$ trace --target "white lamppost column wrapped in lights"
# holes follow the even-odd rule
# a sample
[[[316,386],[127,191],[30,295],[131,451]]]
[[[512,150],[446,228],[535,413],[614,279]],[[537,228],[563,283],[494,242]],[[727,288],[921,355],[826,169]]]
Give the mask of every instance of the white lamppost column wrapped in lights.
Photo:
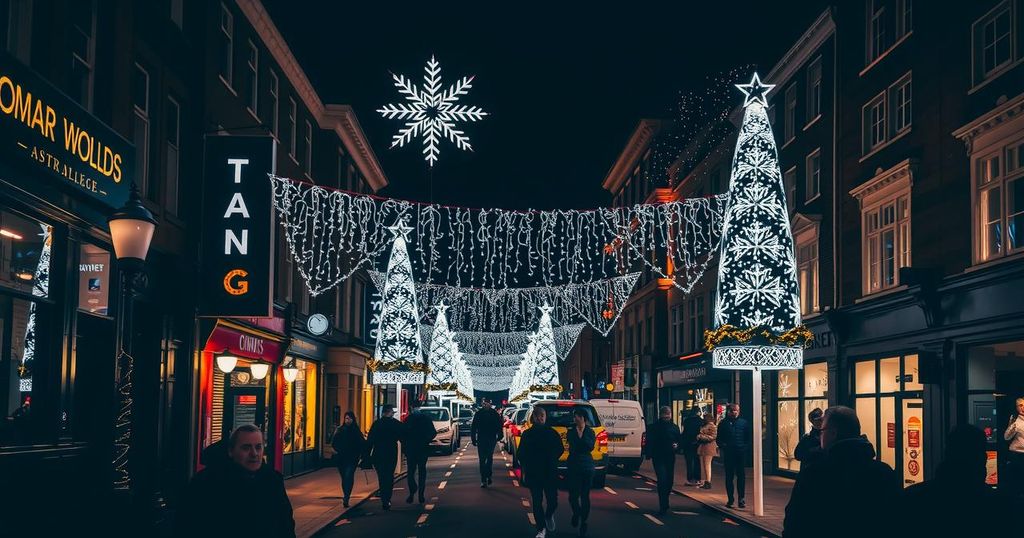
[[[809,333],[801,324],[800,301],[793,242],[777,150],[766,110],[765,93],[774,86],[762,84],[756,73],[750,83],[736,85],[745,95],[744,114],[735,150],[729,189],[730,201],[726,212],[719,252],[717,295],[715,306],[715,329],[705,334],[706,347],[711,350],[715,368],[752,370],[753,379],[752,415],[754,476],[754,512],[758,517],[764,514],[761,426],[761,371],[765,369],[793,369],[802,367],[804,344]]]

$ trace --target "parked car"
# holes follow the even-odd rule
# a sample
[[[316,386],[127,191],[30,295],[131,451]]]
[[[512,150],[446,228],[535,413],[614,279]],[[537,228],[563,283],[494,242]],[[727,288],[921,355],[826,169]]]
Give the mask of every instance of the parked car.
[[[459,410],[458,423],[458,428],[459,436],[471,434],[471,427],[474,412],[469,408],[463,408]]]
[[[429,417],[432,421],[435,429],[437,433],[430,445],[431,448],[440,450],[442,454],[451,455],[459,445],[458,427],[452,417],[450,410],[446,407],[421,407],[420,412]]]
[[[639,468],[643,460],[643,453],[646,443],[646,426],[641,407],[639,402],[631,400],[613,399],[592,399],[588,401],[593,405],[601,419],[603,425],[607,432],[609,465],[622,465],[625,470],[635,473]]]
[[[563,453],[559,459],[558,469],[560,477],[564,479],[567,471],[568,446],[566,440],[567,432],[573,425],[573,414],[576,409],[583,409],[588,415],[588,423],[595,432],[597,441],[591,455],[595,464],[595,474],[593,487],[604,487],[605,483],[608,464],[608,434],[595,407],[590,402],[583,400],[568,400],[550,399],[534,401],[528,410],[522,432],[531,427],[530,418],[535,407],[543,407],[546,412],[546,423],[554,429],[561,437],[563,444]],[[520,437],[516,436],[514,446],[518,448]],[[513,466],[518,468],[518,459],[513,457]]]
[[[515,448],[517,448],[519,436],[521,435],[523,426],[526,420],[527,409],[523,408],[518,408],[514,410],[512,415],[503,431],[503,444],[505,451],[512,456],[515,461]]]

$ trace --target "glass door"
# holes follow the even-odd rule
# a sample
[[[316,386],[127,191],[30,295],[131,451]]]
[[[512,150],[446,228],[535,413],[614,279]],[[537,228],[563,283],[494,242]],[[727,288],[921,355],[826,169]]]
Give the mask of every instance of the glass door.
[[[903,446],[903,469],[902,473],[904,486],[908,487],[923,481],[923,467],[924,463],[923,448],[923,400],[919,398],[903,398],[902,402]]]

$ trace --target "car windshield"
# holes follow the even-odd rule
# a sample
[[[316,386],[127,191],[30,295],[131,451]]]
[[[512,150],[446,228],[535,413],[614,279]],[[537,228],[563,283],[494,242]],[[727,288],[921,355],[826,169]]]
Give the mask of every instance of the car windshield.
[[[428,417],[433,421],[445,421],[449,420],[450,415],[448,409],[422,409],[421,412]]]
[[[464,410],[460,410],[459,418],[471,418],[473,417],[473,413],[472,411],[467,409],[462,409]]]
[[[524,424],[527,414],[528,409],[522,409],[517,411],[515,419],[515,424]]]
[[[546,424],[553,427],[569,427],[573,425],[573,414],[576,409],[581,409],[587,414],[587,424],[592,427],[596,427],[602,425],[593,407],[589,405],[573,404],[569,405],[565,404],[539,404],[546,412]]]

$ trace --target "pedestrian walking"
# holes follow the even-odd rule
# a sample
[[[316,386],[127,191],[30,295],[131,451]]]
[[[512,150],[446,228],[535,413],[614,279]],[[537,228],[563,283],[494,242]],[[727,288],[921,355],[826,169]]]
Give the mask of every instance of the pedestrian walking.
[[[1004,440],[1008,442],[1007,452],[1008,458],[1006,469],[1005,491],[1013,498],[1018,497],[1024,493],[1024,396],[1015,400],[1016,413],[1011,414],[1010,421],[1004,433]]]
[[[657,481],[659,504],[658,515],[664,515],[669,510],[669,496],[671,492],[674,480],[674,470],[677,451],[679,447],[680,437],[679,430],[672,420],[672,410],[667,406],[662,406],[659,411],[659,419],[648,427],[647,457],[652,460]]]
[[[824,412],[819,408],[815,408],[808,414],[808,418],[812,427],[810,431],[802,435],[795,449],[794,454],[795,458],[801,463],[801,468],[816,461],[822,457],[824,453],[821,447],[821,429]]]
[[[382,408],[382,416],[374,422],[368,433],[364,461],[370,463],[377,472],[379,492],[383,510],[390,510],[393,491],[395,470],[398,460],[398,443],[404,432],[404,425],[394,417],[394,406],[386,403]]]
[[[734,487],[739,499],[738,505],[740,509],[745,508],[745,470],[746,456],[750,447],[752,431],[749,422],[740,416],[740,409],[738,404],[728,404],[726,417],[719,423],[716,440],[724,463],[727,500],[727,507],[732,508],[735,500]]]
[[[292,508],[285,489],[282,475],[264,463],[264,436],[259,427],[250,424],[237,427],[225,442],[212,445],[204,455],[205,468],[193,477],[182,497],[175,519],[175,535],[181,537],[266,536],[295,538],[295,527]],[[215,517],[210,512],[214,506],[218,514],[251,514],[254,509],[254,499],[258,500],[258,517]]]
[[[573,426],[567,433],[568,454],[567,459],[567,475],[570,507],[572,511],[572,527],[579,527],[579,536],[586,536],[588,526],[587,521],[591,509],[590,494],[595,472],[595,466],[592,454],[596,443],[596,435],[588,423],[587,411],[582,408],[576,408],[573,414]]]
[[[904,514],[927,514],[927,517],[897,518],[903,530],[896,534],[904,536],[969,536],[977,534],[977,521],[1002,521],[1014,508],[1008,497],[986,484],[987,443],[985,434],[975,426],[959,425],[952,430],[947,438],[945,458],[937,467],[934,479],[914,485],[904,490],[900,511]]]
[[[502,426],[503,422],[500,416],[491,406],[490,400],[484,399],[482,403],[482,408],[475,413],[471,425],[471,436],[472,444],[478,447],[479,464],[482,489],[492,484],[493,453],[497,442],[502,433]]]
[[[681,434],[680,445],[683,451],[686,468],[686,486],[696,486],[700,484],[701,480],[701,470],[700,461],[697,451],[699,445],[697,437],[704,422],[700,415],[698,408],[694,408],[692,412],[683,420],[683,426]]]
[[[336,430],[332,437],[331,444],[334,451],[333,461],[341,477],[343,497],[343,506],[348,509],[354,482],[354,476],[359,460],[363,453],[366,441],[353,412],[349,411],[344,414],[343,423]]]
[[[822,427],[822,444],[825,454],[819,461],[801,470],[797,477],[785,514],[783,538],[817,537],[824,534],[834,537],[860,537],[877,535],[882,529],[886,535],[896,535],[893,516],[902,491],[898,476],[888,465],[875,459],[875,449],[861,433],[860,422],[854,410],[843,405],[825,409]]]
[[[406,501],[410,505],[414,499],[414,493],[418,493],[419,504],[425,503],[425,495],[427,464],[428,454],[430,445],[437,433],[432,420],[419,410],[421,404],[419,400],[413,400],[410,404],[413,410],[405,420],[405,431],[403,448],[406,455],[408,470],[407,479],[409,491]],[[419,484],[416,479],[417,474],[419,478]]]
[[[714,458],[717,454],[718,448],[716,440],[718,430],[713,413],[707,413],[704,417],[704,422],[697,436],[698,444],[697,454],[700,460],[701,472],[701,478],[700,487],[703,489],[712,489],[712,484],[711,466]]]
[[[548,532],[555,532],[554,516],[558,503],[557,499],[558,463],[564,449],[560,435],[546,424],[546,412],[543,407],[533,407],[531,415],[531,426],[522,433],[518,450],[518,455],[524,483],[530,491],[537,538],[545,538]]]

